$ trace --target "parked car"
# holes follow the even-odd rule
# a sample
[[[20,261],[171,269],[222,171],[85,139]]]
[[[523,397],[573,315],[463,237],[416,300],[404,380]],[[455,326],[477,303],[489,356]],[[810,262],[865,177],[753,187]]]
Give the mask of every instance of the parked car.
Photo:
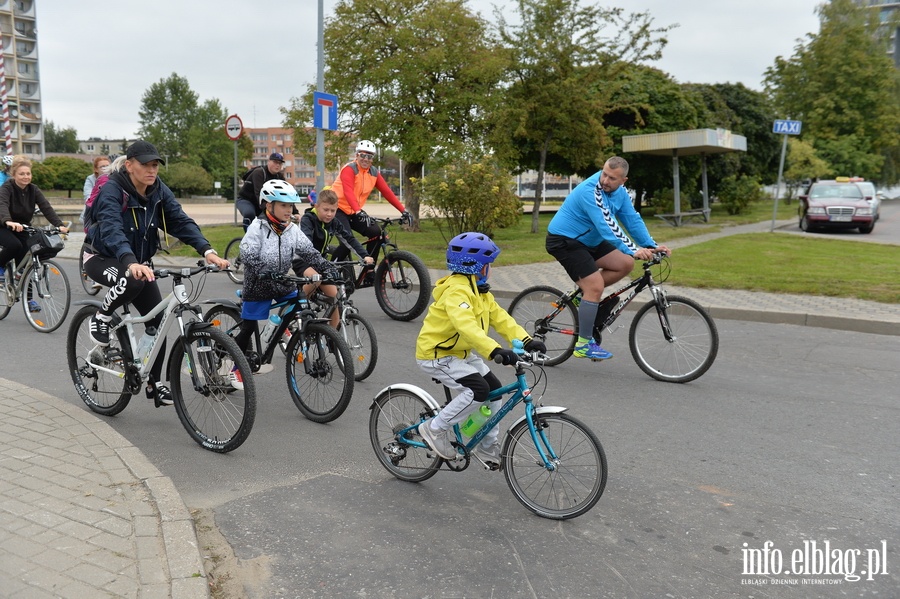
[[[815,182],[811,185],[805,194],[799,196],[800,201],[799,210],[800,228],[804,231],[812,231],[818,229],[849,229],[856,228],[863,234],[871,233],[877,220],[879,203],[875,199],[875,193],[868,197],[860,180],[855,181],[848,177],[839,177],[834,180],[826,180]]]
[[[877,191],[874,183],[858,178],[851,178],[851,182],[855,182],[859,185],[863,192],[866,200],[871,204],[876,222],[880,217],[880,207],[882,196]]]

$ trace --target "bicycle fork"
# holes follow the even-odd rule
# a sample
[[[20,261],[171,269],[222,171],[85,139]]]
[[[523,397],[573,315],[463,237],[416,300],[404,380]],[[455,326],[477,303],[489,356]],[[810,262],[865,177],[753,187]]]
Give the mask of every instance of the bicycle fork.
[[[665,290],[659,287],[651,287],[651,292],[654,298],[656,311],[665,339],[670,343],[674,343],[677,339],[672,330],[668,317],[668,311],[669,306]]]

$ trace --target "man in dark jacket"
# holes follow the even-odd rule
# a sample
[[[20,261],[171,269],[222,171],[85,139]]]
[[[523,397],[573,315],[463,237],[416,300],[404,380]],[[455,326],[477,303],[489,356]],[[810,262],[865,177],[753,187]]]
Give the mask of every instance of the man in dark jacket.
[[[278,152],[274,152],[268,158],[267,165],[254,168],[250,170],[239,191],[236,207],[243,217],[243,225],[245,232],[249,224],[264,210],[260,203],[260,193],[265,182],[274,179],[285,180],[282,170],[284,165],[284,156]]]

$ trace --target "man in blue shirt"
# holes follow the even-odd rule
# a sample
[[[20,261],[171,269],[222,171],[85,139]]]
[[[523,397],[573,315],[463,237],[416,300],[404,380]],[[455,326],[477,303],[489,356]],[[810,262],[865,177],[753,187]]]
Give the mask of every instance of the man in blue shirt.
[[[602,170],[579,184],[566,199],[549,224],[546,250],[558,260],[570,277],[584,291],[578,312],[579,335],[573,356],[601,360],[612,358],[612,354],[601,347],[589,335],[593,328],[602,294],[606,286],[616,283],[631,272],[636,258],[642,260],[650,259],[655,251],[672,252],[665,246],[659,245],[652,239],[641,217],[634,208],[630,197],[623,185],[627,181],[628,163],[622,157],[611,157],[604,165]]]

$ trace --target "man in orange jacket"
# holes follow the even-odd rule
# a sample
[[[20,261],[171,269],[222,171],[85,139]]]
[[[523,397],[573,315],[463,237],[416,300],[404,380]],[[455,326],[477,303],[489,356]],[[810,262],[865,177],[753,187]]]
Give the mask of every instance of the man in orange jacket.
[[[343,167],[331,188],[338,196],[338,210],[335,217],[346,229],[355,231],[365,236],[368,240],[366,248],[368,254],[373,256],[379,241],[380,228],[365,212],[363,208],[372,190],[377,189],[401,214],[401,219],[410,225],[412,221],[411,216],[390,188],[377,168],[371,165],[377,148],[370,140],[362,140],[357,144],[355,159]],[[350,251],[342,246],[333,255],[334,260],[345,260]]]

